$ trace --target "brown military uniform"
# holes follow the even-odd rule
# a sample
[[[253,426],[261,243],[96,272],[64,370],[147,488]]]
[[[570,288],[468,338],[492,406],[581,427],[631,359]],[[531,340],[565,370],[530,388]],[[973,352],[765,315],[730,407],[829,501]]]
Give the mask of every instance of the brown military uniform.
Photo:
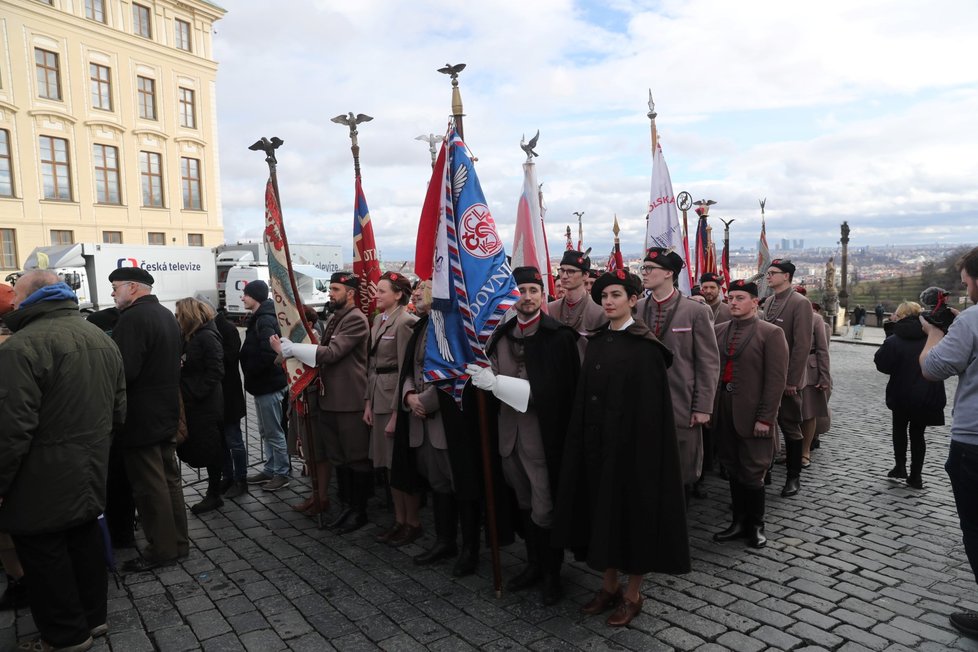
[[[732,320],[715,326],[715,335],[720,357],[720,380],[718,384],[712,429],[716,440],[719,459],[728,473],[732,482],[755,488],[763,488],[764,475],[771,465],[777,444],[774,428],[784,388],[788,362],[788,350],[783,331],[755,317],[747,320]],[[759,421],[771,426],[769,437],[753,438],[754,423]],[[725,382],[722,376],[730,363],[731,380]]]
[[[707,304],[711,309],[714,324],[718,324],[723,323],[732,319],[732,316],[728,305],[718,298],[715,304]]]
[[[333,465],[350,465],[361,471],[369,470],[368,447],[369,433],[362,419],[366,386],[366,371],[369,329],[366,317],[352,304],[328,317],[325,328],[326,337],[316,352],[316,361],[319,366],[323,390],[319,397],[320,419],[326,438],[327,457]]]
[[[599,328],[609,321],[600,304],[595,303],[588,293],[579,302],[571,305],[563,298],[547,303],[547,312],[552,318],[576,331],[579,335],[578,344],[580,354],[582,361],[587,344],[587,337],[589,333]]]
[[[656,301],[652,296],[639,300],[636,308],[637,316],[673,354],[673,361],[667,372],[672,399],[683,481],[687,485],[694,483],[700,476],[703,460],[702,426],[689,427],[692,412],[712,414],[719,370],[719,357],[710,309],[705,305],[683,296],[676,289],[669,298],[662,302]]]
[[[777,423],[787,440],[802,441],[802,434],[800,424],[802,420],[801,399],[800,389],[806,385],[806,373],[809,353],[812,347],[812,307],[809,299],[790,288],[772,296],[765,302],[764,320],[783,329],[788,346],[789,355],[786,385],[797,387],[800,393],[793,396],[783,395]]]
[[[802,414],[803,420],[815,418],[829,418],[828,400],[832,384],[830,372],[828,324],[817,313],[813,312],[813,341],[807,363],[806,383],[802,393]],[[818,384],[829,386],[827,390],[822,390],[815,388]]]
[[[370,438],[370,455],[375,468],[390,468],[394,442],[393,431],[389,437],[385,431],[388,422],[398,406],[397,386],[400,375],[400,366],[404,358],[407,346],[413,332],[411,327],[418,319],[402,306],[397,308],[385,319],[383,315],[376,315],[371,329],[370,342],[370,353],[368,357],[366,390],[363,397],[370,402],[374,418]]]

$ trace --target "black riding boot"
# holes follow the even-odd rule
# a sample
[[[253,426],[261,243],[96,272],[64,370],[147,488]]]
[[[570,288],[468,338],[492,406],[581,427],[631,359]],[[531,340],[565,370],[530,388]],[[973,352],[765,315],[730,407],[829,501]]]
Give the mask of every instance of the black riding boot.
[[[800,440],[786,440],[785,444],[786,448],[786,456],[787,478],[785,485],[781,493],[781,497],[789,497],[798,494],[800,490],[800,482],[803,442]]]
[[[351,481],[352,472],[347,466],[343,465],[335,467],[335,473],[340,504],[340,512],[334,519],[326,524],[326,527],[330,529],[342,527],[346,522],[354,513],[352,502]]]
[[[519,591],[534,585],[543,579],[543,573],[541,565],[543,561],[540,557],[540,545],[538,541],[541,529],[532,522],[529,511],[521,511],[524,529],[524,537],[527,555],[527,564],[521,572],[507,582],[506,588],[510,591]]]
[[[560,577],[560,573],[565,551],[561,548],[552,548],[550,544],[552,530],[548,528],[537,528],[537,543],[539,547],[539,555],[543,572],[543,579],[542,600],[544,605],[551,606],[559,602],[563,595],[563,591]]]
[[[414,557],[414,563],[421,566],[431,564],[444,559],[456,556],[458,552],[456,540],[458,513],[454,494],[433,492],[433,512],[436,538],[434,544],[426,551]]]
[[[732,522],[729,527],[713,536],[714,541],[723,542],[745,537],[749,534],[745,523],[746,517],[745,492],[744,486],[737,482],[731,481],[730,486],[732,501]]]
[[[480,544],[481,520],[481,506],[478,500],[458,501],[458,515],[461,528],[462,548],[452,572],[453,577],[461,577],[470,575],[474,573],[478,564]]]
[[[346,534],[359,529],[367,523],[366,507],[368,498],[373,494],[373,476],[372,471],[355,471],[351,469],[350,474],[351,501],[353,512],[343,525],[336,529],[337,534]]]
[[[743,487],[747,508],[747,533],[748,545],[753,548],[761,548],[765,546],[767,542],[764,532],[765,498],[765,489],[763,487],[757,488]]]

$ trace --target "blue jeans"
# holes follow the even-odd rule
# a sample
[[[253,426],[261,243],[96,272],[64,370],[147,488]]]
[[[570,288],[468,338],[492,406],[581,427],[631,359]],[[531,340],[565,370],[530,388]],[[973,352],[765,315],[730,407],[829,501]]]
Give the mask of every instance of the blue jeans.
[[[287,390],[284,388],[278,391],[266,394],[254,396],[259,429],[266,461],[264,469],[265,474],[273,476],[287,476],[289,472],[289,460],[287,450],[286,437],[282,424],[282,411],[283,401]]]
[[[950,479],[960,522],[965,550],[967,556],[976,579],[978,582],[978,446],[951,441],[949,455],[945,467]]]
[[[223,465],[223,478],[226,480],[243,481],[246,477],[248,465],[247,452],[244,445],[240,423],[240,419],[224,425],[224,433],[226,444],[225,457]]]

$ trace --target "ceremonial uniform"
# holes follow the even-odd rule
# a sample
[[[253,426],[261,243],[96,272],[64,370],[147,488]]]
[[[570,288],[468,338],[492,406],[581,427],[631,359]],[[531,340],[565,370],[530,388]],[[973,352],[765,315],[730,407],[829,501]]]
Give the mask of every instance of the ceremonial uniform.
[[[684,485],[692,485],[700,476],[703,460],[702,426],[689,427],[692,412],[712,413],[719,367],[719,358],[710,309],[705,305],[684,296],[676,288],[665,301],[658,301],[652,296],[640,300],[636,306],[636,315],[673,354],[673,361],[667,374],[671,395],[680,459],[680,465]]]
[[[802,392],[802,420],[806,421],[810,419],[828,419],[830,415],[828,404],[832,382],[830,373],[829,344],[828,325],[817,312],[812,311],[813,329],[812,344],[807,361],[806,382]],[[818,389],[817,384],[829,388],[824,390]]]
[[[558,322],[573,329],[579,336],[578,343],[580,358],[583,359],[589,333],[599,328],[609,321],[598,303],[593,300],[588,291],[576,302],[572,302],[565,296],[547,304],[547,313]],[[560,264],[561,268],[577,268],[586,278],[590,272],[590,260],[584,253],[573,250],[565,250]]]
[[[731,319],[731,315],[729,306],[721,300],[719,299],[713,304],[708,303],[707,305],[711,310],[714,324],[724,323]]]
[[[370,455],[374,468],[390,468],[393,449],[393,433],[389,437],[384,430],[392,414],[397,410],[400,398],[397,391],[400,366],[412,334],[412,325],[417,321],[417,317],[407,312],[404,306],[399,306],[389,315],[376,315],[370,334],[370,354],[368,358],[366,390],[364,396],[370,403],[374,417],[370,438]]]
[[[786,448],[787,482],[782,492],[783,496],[795,495],[799,490],[802,459],[803,434],[801,429],[802,415],[802,402],[801,391],[806,384],[808,359],[812,346],[813,331],[811,302],[788,285],[786,289],[769,297],[765,303],[764,320],[782,329],[789,349],[789,355],[786,385],[795,387],[799,392],[793,396],[783,395],[778,416],[778,425],[784,436]],[[777,259],[771,262],[771,267],[792,275],[796,267],[789,261]]]

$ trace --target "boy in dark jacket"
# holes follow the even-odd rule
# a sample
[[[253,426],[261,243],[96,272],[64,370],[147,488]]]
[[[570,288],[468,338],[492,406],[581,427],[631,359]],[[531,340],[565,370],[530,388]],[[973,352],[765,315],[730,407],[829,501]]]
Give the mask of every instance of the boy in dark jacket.
[[[286,390],[287,380],[283,368],[275,364],[277,353],[271,348],[270,337],[281,334],[275,312],[274,303],[269,297],[269,287],[264,281],[256,280],[247,284],[243,291],[243,304],[250,313],[244,342],[239,358],[244,377],[244,389],[254,397],[260,434],[263,443],[266,462],[263,470],[247,477],[247,484],[259,484],[267,491],[275,491],[290,485],[289,474],[290,468],[285,433],[282,422],[282,411]]]

